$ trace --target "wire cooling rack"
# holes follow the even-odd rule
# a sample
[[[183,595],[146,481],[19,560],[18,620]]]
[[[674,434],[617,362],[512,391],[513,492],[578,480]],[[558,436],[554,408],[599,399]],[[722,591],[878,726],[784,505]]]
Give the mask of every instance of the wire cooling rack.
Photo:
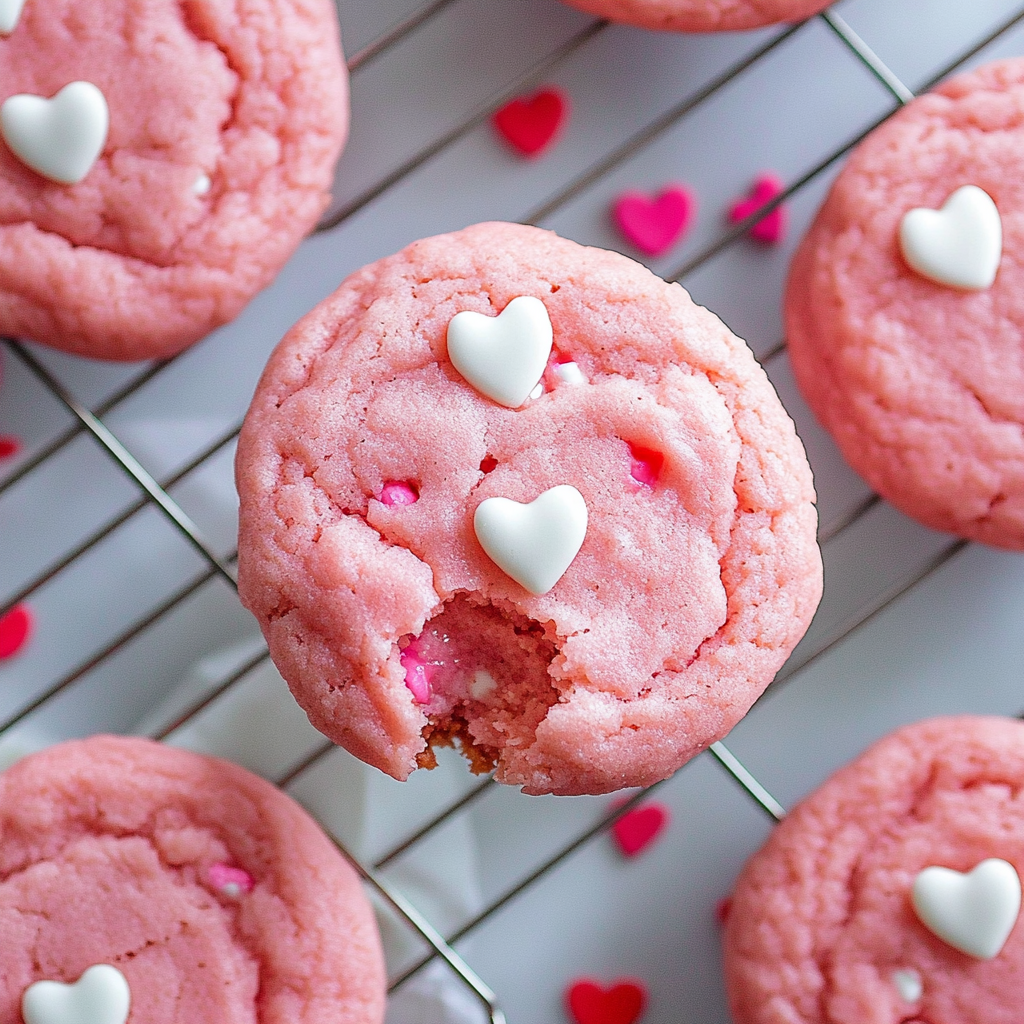
[[[654,34],[595,20],[551,1],[359,0],[340,11],[353,84],[354,133],[339,167],[333,208],[279,278],[236,322],[167,363],[128,367],[89,363],[6,338],[0,431],[20,436],[23,451],[0,464],[0,615],[25,602],[34,611],[38,633],[25,653],[0,665],[0,737],[57,739],[100,731],[134,731],[197,660],[233,644],[251,652],[148,731],[161,740],[230,698],[268,659],[235,596],[235,513],[230,466],[240,421],[264,359],[286,328],[352,270],[419,237],[489,218],[539,224],[586,243],[624,248],[608,224],[607,207],[619,190],[684,180],[698,196],[702,214],[686,242],[651,268],[681,282],[752,344],[798,425],[818,480],[827,594],[811,629],[764,698],[730,736],[668,780],[617,805],[607,798],[529,798],[467,774],[455,797],[429,798],[431,782],[419,780],[424,810],[395,827],[373,856],[348,857],[417,939],[422,952],[390,965],[393,991],[439,958],[494,1021],[559,1020],[562,988],[573,975],[641,977],[652,992],[646,1021],[726,1021],[712,908],[783,809],[870,741],[898,724],[937,712],[1020,712],[1024,567],[1021,558],[937,535],[904,519],[851,474],[794,390],[782,335],[778,301],[788,257],[849,149],[898,107],[948,74],[988,59],[1024,53],[1024,9],[1018,0],[845,0],[801,25],[709,37]],[[480,842],[484,904],[443,935],[391,878],[395,867],[441,856],[453,821],[472,820]],[[574,112],[562,144],[538,162],[522,162],[502,149],[487,126],[492,113],[511,98],[551,81],[570,94]],[[766,168],[783,175],[793,238],[778,250],[759,249],[744,236],[750,223],[728,226],[722,212]],[[664,841],[628,866],[605,839],[610,824],[655,789],[674,814]],[[301,797],[310,778],[326,779],[343,753],[318,740],[275,773],[274,781]]]

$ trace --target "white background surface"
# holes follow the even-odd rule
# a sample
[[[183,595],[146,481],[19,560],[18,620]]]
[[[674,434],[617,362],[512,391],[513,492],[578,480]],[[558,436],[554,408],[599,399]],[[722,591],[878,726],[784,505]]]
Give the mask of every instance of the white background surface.
[[[335,227],[308,240],[276,281],[239,319],[163,368],[102,365],[31,349],[69,393],[94,411],[193,518],[218,556],[230,560],[234,549],[233,439],[266,356],[285,330],[351,271],[420,237],[486,219],[529,220],[582,242],[631,251],[610,226],[608,205],[621,190],[684,181],[699,199],[699,218],[685,241],[650,266],[682,283],[748,341],[769,371],[807,446],[819,490],[827,591],[813,626],[778,681],[725,742],[774,796],[789,806],[869,742],[902,723],[950,711],[1019,714],[1024,708],[1024,559],[926,531],[877,499],[843,463],[793,389],[778,303],[789,257],[840,163],[836,156],[898,102],[820,17],[799,27],[715,36],[662,35],[600,23],[553,0],[451,0],[395,40],[393,30],[425,0],[344,0],[341,16],[346,51],[353,60],[353,132],[337,173]],[[23,438],[23,454],[0,464],[0,608],[25,597],[37,618],[37,635],[24,655],[0,665],[0,726],[39,702],[5,734],[13,747],[102,730],[133,731],[159,705],[166,722],[192,698],[175,688],[197,660],[229,645],[257,643],[258,631],[225,584],[143,495],[17,355],[6,351],[0,397],[0,431]],[[727,1024],[714,911],[744,860],[768,834],[770,820],[710,755],[702,755],[657,790],[674,815],[665,838],[636,861],[624,861],[604,834],[586,842],[472,930],[458,948],[497,994],[512,1024],[563,1021],[562,990],[573,977],[640,977],[651,991],[647,1023]],[[385,871],[400,882],[463,853],[470,831],[477,836],[482,897],[490,905],[571,843],[610,808],[611,798],[528,798],[494,785]],[[919,90],[1016,17],[1022,0],[843,0],[833,7],[911,89]],[[446,760],[443,772],[401,786],[381,777],[359,785],[360,808],[331,818],[368,860],[380,855],[476,779]],[[536,162],[522,161],[496,140],[486,116],[506,98],[552,83],[569,93],[574,112],[560,145]],[[790,203],[791,239],[775,250],[741,239],[716,249],[727,233],[726,210],[764,169],[800,185]],[[241,737],[231,753],[245,762],[259,741],[262,771],[279,778],[318,745],[298,723],[282,747],[272,737]],[[353,771],[337,751],[294,780],[291,791],[320,805]],[[964,65],[1024,52],[1024,20],[1000,34]],[[427,911],[446,931],[458,926],[463,901],[441,896]],[[192,685],[207,689],[232,675],[230,660]],[[211,713],[223,713],[245,690],[244,678]]]

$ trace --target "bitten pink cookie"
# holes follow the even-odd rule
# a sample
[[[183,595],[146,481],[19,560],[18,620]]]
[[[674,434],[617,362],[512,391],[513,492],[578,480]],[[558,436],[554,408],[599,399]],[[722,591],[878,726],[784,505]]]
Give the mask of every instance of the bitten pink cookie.
[[[565,0],[570,4],[592,14],[649,29],[700,32],[749,29],[779,22],[803,20],[824,9],[833,0]]]
[[[786,292],[786,320],[793,368],[807,400],[853,467],[885,498],[928,526],[999,546],[1024,549],[1024,196],[1024,59],[997,63],[952,80],[909,104],[863,142],[844,169],[794,259]]]
[[[821,575],[810,472],[792,424],[747,347],[683,291],[619,254],[583,247],[535,228],[493,222],[421,241],[356,273],[287,335],[268,363],[241,433],[236,468],[241,501],[239,585],[242,600],[258,617],[278,667],[317,729],[399,780],[434,758],[430,746],[457,739],[478,768],[497,767],[497,778],[535,793],[598,793],[663,778],[724,733],[745,713],[803,633],[820,596]]]
[[[381,951],[372,913],[354,871],[309,816],[282,792],[233,764],[136,739],[98,737],[57,746],[26,758],[0,777],[0,1021],[45,1024],[87,1021],[105,1024],[320,1024],[381,1024],[384,1006],[384,978]]]
[[[743,870],[730,906],[724,935],[726,979],[734,1024],[917,1024],[1014,1024],[1020,1019],[1024,948],[1024,927],[1019,920],[1024,852],[1024,724],[1017,720],[966,716],[933,720],[903,728],[877,743],[793,810]]]
[[[272,279],[326,206],[335,162],[347,130],[347,76],[340,49],[335,10],[330,0],[119,0],[79,3],[63,0],[26,0],[0,5],[0,334],[26,337],[81,355],[124,360],[170,356],[234,317],[251,297]]]

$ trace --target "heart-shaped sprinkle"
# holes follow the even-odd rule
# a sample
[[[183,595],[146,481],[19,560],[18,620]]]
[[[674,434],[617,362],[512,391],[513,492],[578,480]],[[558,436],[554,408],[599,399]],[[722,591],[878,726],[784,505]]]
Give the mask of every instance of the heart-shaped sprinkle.
[[[964,290],[986,290],[994,283],[1002,253],[1002,226],[998,209],[989,195],[976,185],[965,185],[952,193],[940,209],[915,208],[906,213],[900,222],[899,235],[901,250],[906,261],[918,274],[937,283]]]
[[[10,35],[16,27],[21,15],[25,0],[0,0],[0,36]]]
[[[927,867],[916,876],[912,889],[912,903],[918,917],[931,932],[951,946],[977,959],[992,959],[1000,952],[1016,922],[1021,904],[1021,883],[1015,868],[1005,860],[991,858],[982,862],[967,874],[943,867]]]
[[[448,324],[447,345],[449,358],[456,369],[476,390],[506,407],[517,408],[525,402],[542,377],[553,342],[553,330],[546,306],[533,296],[521,296],[512,300],[498,316],[492,317],[470,311],[457,313]]]
[[[221,894],[230,899],[237,899],[242,895],[251,892],[255,884],[252,876],[243,869],[222,863],[215,863],[208,869],[208,875],[210,882]]]
[[[0,435],[0,459],[10,458],[17,454],[21,449],[21,445],[19,439],[12,435]]]
[[[571,1017],[578,1024],[634,1024],[643,1014],[647,1000],[646,990],[638,981],[624,980],[613,983],[607,990],[591,980],[583,979],[572,982],[565,995]]]
[[[783,192],[785,187],[779,177],[771,173],[764,173],[757,178],[749,198],[736,201],[729,211],[729,218],[732,223],[739,223],[754,215]],[[772,245],[780,244],[785,238],[787,226],[787,212],[784,205],[779,205],[754,224],[749,230],[750,236],[759,241]]]
[[[616,820],[612,827],[612,831],[617,844],[625,857],[633,857],[639,854],[658,838],[668,823],[669,815],[667,808],[657,803],[649,803],[631,810]]]
[[[569,102],[564,93],[553,88],[547,88],[529,96],[524,96],[514,99],[496,112],[492,118],[495,129],[515,150],[526,156],[537,156],[554,143],[569,114]]]
[[[686,231],[695,211],[695,203],[690,193],[680,185],[672,185],[663,190],[658,196],[652,198],[641,192],[632,191],[622,194],[616,201],[613,208],[614,219],[623,236],[640,251],[653,257],[668,251]]]
[[[908,1003],[917,1003],[923,995],[923,984],[920,974],[912,969],[901,969],[893,972],[890,979],[904,1001]]]
[[[33,625],[31,613],[26,605],[21,604],[16,606],[0,618],[0,660],[11,658],[22,650],[28,641]]]
[[[49,980],[36,982],[25,990],[22,1000],[22,1014],[25,1024],[126,1024],[130,1005],[130,992],[127,980],[117,968],[106,964],[90,966],[73,985]]]
[[[109,110],[103,93],[93,83],[78,81],[65,86],[51,99],[28,94],[11,95],[0,107],[0,131],[9,148],[24,164],[41,175],[59,183],[72,184],[80,182],[90,171],[103,149],[109,125]]]
[[[587,530],[587,506],[581,493],[572,485],[559,485],[546,490],[533,501],[525,504],[503,497],[486,498],[477,508],[474,517],[474,530],[483,550],[505,573],[531,593],[540,596],[551,590],[567,570],[582,546]]]

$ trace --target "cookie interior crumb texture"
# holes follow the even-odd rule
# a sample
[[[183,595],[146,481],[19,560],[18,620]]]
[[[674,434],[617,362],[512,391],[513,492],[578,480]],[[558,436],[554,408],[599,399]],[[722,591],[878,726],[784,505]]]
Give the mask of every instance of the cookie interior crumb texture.
[[[457,742],[479,770],[495,766],[497,778],[533,793],[600,793],[662,779],[727,732],[757,698],[805,630],[820,597],[821,571],[810,471],[791,422],[746,346],[684,292],[619,254],[579,246],[536,228],[487,223],[422,241],[355,274],[286,336],[265,370],[241,434],[235,472],[241,497],[239,586],[242,600],[259,619],[276,663],[317,729],[397,779],[432,761],[430,745]],[[543,301],[554,329],[554,351],[542,379],[543,393],[512,410],[484,397],[462,378],[446,357],[446,325],[465,309],[493,316],[524,294]],[[590,513],[586,539],[566,572],[547,594],[533,595],[500,570],[482,550],[472,527],[476,506],[491,496],[526,502],[563,483],[579,489]],[[556,367],[571,361],[579,370],[568,379]]]

